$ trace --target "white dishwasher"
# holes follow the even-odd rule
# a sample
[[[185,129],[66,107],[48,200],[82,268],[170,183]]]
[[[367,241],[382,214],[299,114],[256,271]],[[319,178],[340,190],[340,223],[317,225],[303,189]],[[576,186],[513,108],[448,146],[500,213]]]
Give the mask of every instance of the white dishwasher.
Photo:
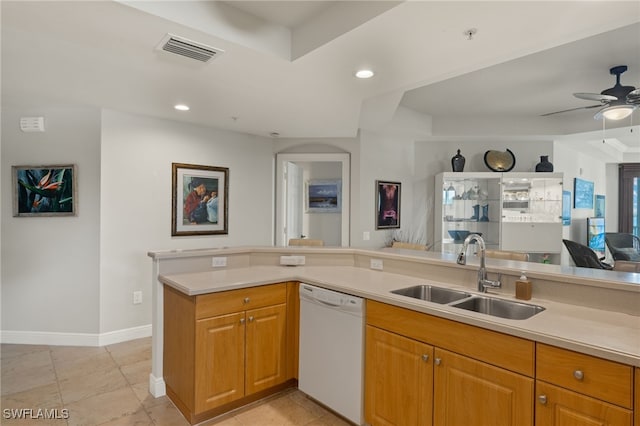
[[[301,283],[299,288],[300,300],[299,376],[299,389],[305,393],[358,425],[363,424],[363,354],[364,332],[364,304],[361,298]]]

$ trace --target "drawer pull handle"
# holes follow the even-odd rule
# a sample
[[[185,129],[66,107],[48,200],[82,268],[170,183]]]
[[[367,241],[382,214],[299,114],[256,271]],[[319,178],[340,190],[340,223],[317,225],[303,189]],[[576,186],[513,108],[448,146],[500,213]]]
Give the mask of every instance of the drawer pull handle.
[[[250,298],[249,297],[245,297],[243,301],[245,303],[243,304],[248,304],[250,302]]]
[[[252,316],[249,317],[249,322],[253,322],[254,321],[254,317]]]
[[[240,320],[240,324],[244,324],[245,322],[245,318],[241,318]]]
[[[575,370],[573,374],[574,378],[581,381],[584,379],[584,375],[583,371],[579,370]]]
[[[547,404],[547,396],[545,395],[539,395],[538,399],[540,403],[540,404],[545,405]]]
[[[440,360],[442,359],[437,357],[434,361],[435,365],[439,365],[437,366],[441,365],[442,360]]]
[[[422,360],[425,361],[425,362],[429,360],[429,355],[427,354],[423,354],[422,356]]]

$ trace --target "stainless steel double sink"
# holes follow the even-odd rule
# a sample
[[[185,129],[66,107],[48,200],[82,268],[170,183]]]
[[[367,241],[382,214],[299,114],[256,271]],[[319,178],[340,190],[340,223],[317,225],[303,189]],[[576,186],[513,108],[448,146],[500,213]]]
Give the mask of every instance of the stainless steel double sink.
[[[390,293],[410,297],[416,299],[433,302],[471,311],[498,317],[517,320],[521,320],[529,318],[545,310],[542,306],[500,299],[487,296],[477,295],[463,291],[428,285],[419,285],[395,290]]]

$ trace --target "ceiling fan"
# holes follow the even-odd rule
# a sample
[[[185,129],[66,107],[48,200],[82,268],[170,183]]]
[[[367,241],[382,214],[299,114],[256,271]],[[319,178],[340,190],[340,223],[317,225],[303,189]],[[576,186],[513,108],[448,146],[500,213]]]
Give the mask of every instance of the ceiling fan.
[[[601,102],[598,104],[574,108],[543,114],[540,116],[547,116],[582,109],[603,108],[595,114],[594,119],[600,119],[604,118],[618,120],[629,116],[640,104],[640,88],[637,89],[633,86],[622,86],[620,83],[620,76],[629,68],[625,65],[621,65],[610,68],[610,74],[616,76],[616,82],[615,86],[604,90],[599,94],[595,93],[574,93],[573,95],[580,99],[595,101]]]

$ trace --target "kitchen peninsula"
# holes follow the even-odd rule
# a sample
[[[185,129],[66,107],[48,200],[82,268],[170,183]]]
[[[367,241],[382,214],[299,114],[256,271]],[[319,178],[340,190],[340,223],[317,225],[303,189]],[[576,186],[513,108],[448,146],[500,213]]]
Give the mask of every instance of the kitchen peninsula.
[[[199,298],[225,294],[233,295],[236,290],[255,291],[263,287],[260,307],[285,306],[284,320],[289,331],[296,326],[297,283],[304,282],[364,298],[367,302],[367,337],[374,339],[400,339],[426,343],[431,353],[426,356],[437,386],[439,360],[446,359],[449,366],[473,363],[475,370],[511,375],[518,373],[518,394],[532,413],[525,425],[533,419],[533,388],[545,388],[544,398],[550,397],[550,408],[556,399],[579,396],[611,408],[619,418],[630,419],[633,411],[633,376],[637,385],[640,368],[640,275],[580,268],[492,259],[486,260],[489,275],[502,274],[503,287],[490,295],[502,299],[514,299],[514,283],[523,270],[533,282],[533,300],[526,302],[543,306],[545,311],[524,320],[511,320],[393,294],[392,290],[426,284],[474,293],[478,261],[472,258],[465,266],[457,265],[453,255],[427,252],[423,253],[400,250],[369,250],[342,248],[241,247],[236,248],[149,252],[153,262],[153,354],[150,392],[157,397],[165,394],[165,340],[166,309],[174,309],[166,305],[165,294],[196,307],[192,324],[198,317]],[[296,333],[283,337],[285,375],[278,381],[279,385],[295,385],[297,356]],[[575,370],[588,377],[575,383],[565,383],[561,374],[549,367],[578,364],[586,360],[593,363]],[[202,406],[196,409],[177,404],[192,424],[218,412]],[[462,339],[455,341],[424,330],[423,324],[435,324],[439,327],[448,327]],[[305,265],[292,267],[279,265],[281,255],[305,256]],[[589,365],[598,365],[593,370],[604,368],[614,376],[615,384],[600,381]],[[376,415],[375,399],[365,398],[366,419],[370,422]],[[603,384],[611,389],[621,387],[613,400],[597,391]],[[469,347],[482,345],[495,341],[497,345],[484,355]],[[523,354],[515,365],[508,359],[512,349]],[[446,392],[436,391],[434,397],[447,406]],[[382,270],[371,269],[371,260],[382,263]],[[535,409],[543,413],[542,402],[536,402]],[[371,362],[371,354],[367,349],[366,362]],[[215,263],[228,265],[224,267],[211,267]],[[192,354],[189,348],[182,348],[186,354]]]

